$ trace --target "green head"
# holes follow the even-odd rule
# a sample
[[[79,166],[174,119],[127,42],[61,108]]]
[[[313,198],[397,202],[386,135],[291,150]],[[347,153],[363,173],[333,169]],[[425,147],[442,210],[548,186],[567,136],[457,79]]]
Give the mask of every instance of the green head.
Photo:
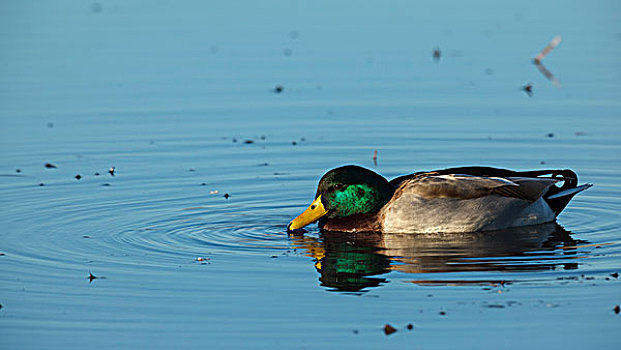
[[[320,180],[315,198],[321,196],[322,203],[327,212],[327,218],[340,218],[358,214],[363,214],[375,212],[385,205],[392,197],[394,189],[384,177],[370,170],[357,166],[350,165],[337,168],[330,171],[323,176]]]
[[[341,218],[357,214],[363,214],[376,212],[390,200],[394,192],[393,188],[385,178],[370,170],[357,166],[350,165],[337,168],[329,171],[320,179],[315,199],[303,213],[290,222],[288,229],[293,230],[301,228],[315,221],[324,216],[329,219],[334,218]]]

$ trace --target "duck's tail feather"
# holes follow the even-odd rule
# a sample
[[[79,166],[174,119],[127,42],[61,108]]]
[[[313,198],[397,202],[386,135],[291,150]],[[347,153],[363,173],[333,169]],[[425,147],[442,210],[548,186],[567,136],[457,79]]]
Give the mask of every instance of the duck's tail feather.
[[[561,213],[570,201],[576,194],[589,188],[593,185],[591,184],[584,184],[579,186],[577,185],[578,181],[577,175],[572,171],[568,169],[563,170],[557,170],[553,172],[552,177],[563,181],[562,187],[552,186],[544,196],[545,200],[557,216]]]

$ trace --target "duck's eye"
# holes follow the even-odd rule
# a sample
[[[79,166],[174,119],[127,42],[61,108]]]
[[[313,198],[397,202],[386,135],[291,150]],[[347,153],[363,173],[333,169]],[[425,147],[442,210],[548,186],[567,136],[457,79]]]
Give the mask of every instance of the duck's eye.
[[[340,190],[345,186],[341,184],[335,184],[334,186],[333,184],[333,189],[336,190]]]

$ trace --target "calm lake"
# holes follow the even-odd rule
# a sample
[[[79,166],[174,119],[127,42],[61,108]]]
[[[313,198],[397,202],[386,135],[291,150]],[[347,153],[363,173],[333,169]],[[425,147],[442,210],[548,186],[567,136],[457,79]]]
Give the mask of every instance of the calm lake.
[[[487,2],[295,2],[54,1],[3,1],[0,8],[0,349],[457,349],[601,349],[617,347],[621,316],[615,308],[621,301],[621,5],[618,1],[556,1]],[[311,202],[322,173],[344,164],[359,164],[391,178],[411,172],[469,165],[486,165],[520,170],[570,168],[594,187],[576,196],[554,224],[490,233],[395,235],[321,233],[314,224],[303,234],[287,235],[286,224]],[[536,67],[532,59],[558,34],[563,39]],[[388,335],[383,330],[387,323],[398,331]]]

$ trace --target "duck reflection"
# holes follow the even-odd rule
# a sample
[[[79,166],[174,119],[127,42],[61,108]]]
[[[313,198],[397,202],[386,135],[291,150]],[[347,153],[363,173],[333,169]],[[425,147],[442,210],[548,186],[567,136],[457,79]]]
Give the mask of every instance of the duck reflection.
[[[578,268],[577,259],[585,256],[578,255],[578,246],[589,242],[572,238],[571,233],[555,223],[516,228],[498,231],[452,234],[400,234],[323,232],[317,237],[298,235],[290,235],[295,248],[304,250],[315,259],[315,266],[320,275],[321,285],[337,291],[358,292],[367,288],[376,287],[389,282],[380,275],[393,271],[425,275],[426,279],[411,281],[418,284],[484,284],[505,283],[501,280],[447,280],[429,279],[429,274],[438,273],[484,271],[529,271]]]

